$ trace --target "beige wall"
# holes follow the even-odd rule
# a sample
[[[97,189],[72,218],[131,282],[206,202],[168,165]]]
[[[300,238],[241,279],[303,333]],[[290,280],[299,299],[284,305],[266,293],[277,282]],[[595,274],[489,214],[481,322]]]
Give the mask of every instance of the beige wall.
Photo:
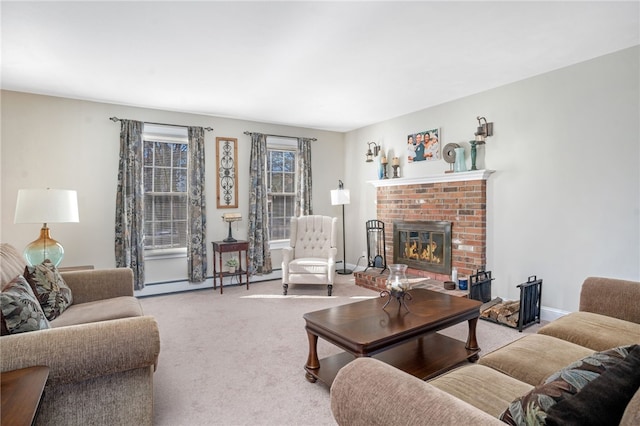
[[[248,204],[250,137],[242,133],[246,131],[318,138],[312,145],[312,165],[314,172],[313,195],[315,214],[337,215],[341,212],[330,204],[329,191],[337,186],[338,171],[345,169],[342,158],[333,154],[342,151],[344,134],[237,120],[51,97],[16,92],[2,91],[2,112],[1,229],[0,240],[15,245],[20,250],[39,235],[40,224],[13,224],[13,217],[18,189],[51,187],[78,190],[80,222],[72,224],[50,224],[52,237],[60,241],[66,250],[62,266],[91,264],[98,268],[115,266],[114,242],[115,200],[117,181],[120,124],[109,121],[110,116],[154,122],[212,127],[216,130],[206,133],[208,241],[221,240],[227,236],[228,228],[221,220],[222,212],[237,211],[242,213],[244,220],[233,225],[234,238],[246,238]],[[239,209],[216,209],[215,186],[215,136],[233,137],[238,139]],[[186,260],[182,258],[147,262],[146,283],[184,280],[187,274]],[[278,251],[273,253],[274,268],[280,268],[281,257]],[[212,255],[209,249],[209,266]]]
[[[593,275],[640,280],[640,129],[639,46],[579,64],[350,132],[346,136],[345,156],[353,160],[345,175],[345,185],[350,188],[355,202],[347,207],[349,234],[347,251],[350,259],[355,259],[365,247],[364,221],[375,217],[375,188],[364,181],[376,179],[375,164],[363,162],[367,142],[376,141],[386,150],[393,150],[401,156],[401,175],[412,177],[441,173],[448,168],[444,161],[407,165],[404,149],[407,134],[440,126],[442,143],[456,142],[466,146],[467,152],[480,115],[493,122],[495,135],[479,151],[479,167],[497,170],[489,179],[487,201],[488,240],[487,269],[494,271],[493,295],[514,299],[520,297],[516,285],[526,281],[528,276],[535,275],[543,279],[543,306],[566,311],[577,310],[580,285],[585,277]]]

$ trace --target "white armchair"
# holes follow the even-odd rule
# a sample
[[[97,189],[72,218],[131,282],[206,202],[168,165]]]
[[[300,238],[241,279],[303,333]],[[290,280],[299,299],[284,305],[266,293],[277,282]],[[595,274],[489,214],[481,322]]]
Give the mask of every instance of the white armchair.
[[[282,272],[283,294],[287,295],[289,284],[326,284],[328,289],[328,295],[331,296],[335,273],[335,258],[337,254],[337,218],[317,215],[291,217],[290,247],[284,247],[282,254]]]

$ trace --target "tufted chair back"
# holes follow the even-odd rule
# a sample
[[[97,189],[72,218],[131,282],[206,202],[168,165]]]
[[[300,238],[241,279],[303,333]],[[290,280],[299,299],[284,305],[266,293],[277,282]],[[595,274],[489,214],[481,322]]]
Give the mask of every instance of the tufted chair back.
[[[287,294],[289,284],[322,284],[327,285],[328,295],[331,296],[332,289],[335,272],[335,258],[337,254],[337,218],[317,215],[310,215],[291,218],[290,231],[290,247],[283,248],[282,255],[282,270],[283,294]]]
[[[317,257],[328,258],[330,253],[331,249],[337,246],[337,229],[336,225],[337,219],[331,217],[316,215],[291,218],[290,244],[294,249],[294,258]]]

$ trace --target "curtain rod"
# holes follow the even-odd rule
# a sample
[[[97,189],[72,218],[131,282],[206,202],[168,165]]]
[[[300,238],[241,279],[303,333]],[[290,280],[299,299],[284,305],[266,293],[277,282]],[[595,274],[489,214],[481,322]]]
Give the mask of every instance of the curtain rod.
[[[289,136],[278,135],[270,134],[264,134],[267,136],[277,137],[286,138],[293,138],[298,139],[297,137]],[[247,135],[253,135],[254,132],[245,131],[244,134]],[[308,138],[312,141],[317,141],[317,139],[315,138]]]
[[[169,124],[165,123],[147,122],[146,121],[142,123],[146,123],[145,124],[159,125],[186,128],[190,126],[181,125]],[[118,118],[114,116],[109,118],[112,122],[122,121],[123,119]],[[205,127],[204,130],[209,131],[213,131],[214,129],[210,127]]]

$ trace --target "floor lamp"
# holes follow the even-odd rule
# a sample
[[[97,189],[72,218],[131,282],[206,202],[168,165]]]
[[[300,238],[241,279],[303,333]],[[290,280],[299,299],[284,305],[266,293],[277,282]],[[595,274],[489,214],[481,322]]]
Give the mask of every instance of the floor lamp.
[[[337,190],[331,190],[331,201],[332,205],[342,205],[343,233],[343,268],[336,271],[338,274],[345,275],[351,274],[353,271],[346,268],[346,250],[345,227],[345,215],[344,204],[350,204],[350,192],[348,189],[344,189],[344,183],[339,179],[339,186]]]

